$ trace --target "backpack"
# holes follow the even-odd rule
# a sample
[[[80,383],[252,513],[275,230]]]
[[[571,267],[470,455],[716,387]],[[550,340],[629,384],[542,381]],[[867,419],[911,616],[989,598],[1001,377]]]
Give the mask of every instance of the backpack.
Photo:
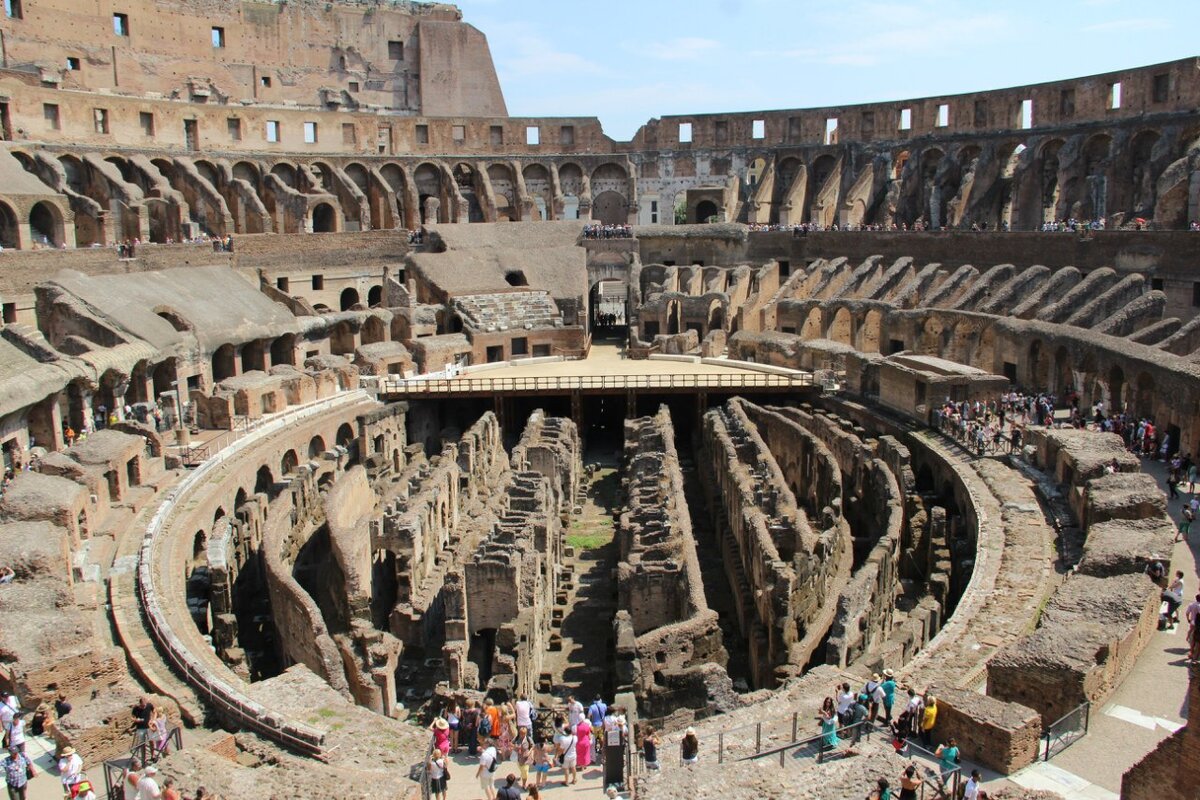
[[[490,736],[492,732],[492,723],[491,716],[485,713],[480,716],[481,718],[479,724],[479,734],[482,736]]]
[[[496,753],[488,767],[488,773],[495,773],[499,762],[499,755],[500,754]]]

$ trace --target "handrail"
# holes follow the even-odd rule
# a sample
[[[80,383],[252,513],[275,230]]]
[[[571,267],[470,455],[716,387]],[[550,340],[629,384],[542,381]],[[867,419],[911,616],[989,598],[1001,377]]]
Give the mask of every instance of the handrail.
[[[907,748],[915,754],[924,757],[938,766],[936,771],[931,767],[926,767],[921,782],[921,796],[922,800],[926,797],[925,793],[927,785],[933,793],[931,800],[955,800],[959,797],[962,774],[962,766],[957,766],[950,770],[942,771],[940,767],[940,758],[933,752],[909,740],[905,743]],[[931,776],[936,776],[938,783],[934,784],[929,781]]]
[[[597,389],[620,390],[635,389],[776,388],[807,387],[813,385],[812,375],[807,373],[792,375],[761,372],[748,372],[741,374],[678,374],[551,376],[505,377],[471,377],[420,379],[405,380],[390,377],[380,381],[380,392],[391,394],[423,394],[427,395],[472,392],[540,392],[558,390],[593,390]]]
[[[816,759],[818,763],[823,763],[826,753],[831,752],[833,748],[824,745],[825,733],[819,733],[812,736],[790,742],[781,746],[759,751],[754,754],[743,757],[737,760],[744,761],[755,760],[771,756],[778,755],[781,768],[786,765],[786,756],[787,752],[817,745]],[[875,728],[871,722],[864,720],[863,721],[840,727],[836,731],[839,742],[850,740],[852,745],[863,739],[869,739]],[[851,736],[846,736],[848,731]]]

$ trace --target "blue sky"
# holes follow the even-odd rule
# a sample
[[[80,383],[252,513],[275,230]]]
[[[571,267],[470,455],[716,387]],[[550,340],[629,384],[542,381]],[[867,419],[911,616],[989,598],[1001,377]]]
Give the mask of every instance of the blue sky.
[[[572,0],[457,0],[466,20],[487,34],[511,116],[598,116],[610,137],[627,141],[641,124],[653,117],[672,114],[810,107],[967,92],[1093,74],[1200,55],[1200,0],[1016,0],[988,2],[981,0],[793,0],[609,0],[595,4]]]

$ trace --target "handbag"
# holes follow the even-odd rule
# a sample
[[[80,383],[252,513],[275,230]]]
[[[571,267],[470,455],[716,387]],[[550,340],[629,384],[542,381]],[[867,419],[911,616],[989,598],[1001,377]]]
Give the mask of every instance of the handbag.
[[[33,779],[35,775],[35,772],[31,761],[26,757],[25,760],[25,772],[27,780]]]

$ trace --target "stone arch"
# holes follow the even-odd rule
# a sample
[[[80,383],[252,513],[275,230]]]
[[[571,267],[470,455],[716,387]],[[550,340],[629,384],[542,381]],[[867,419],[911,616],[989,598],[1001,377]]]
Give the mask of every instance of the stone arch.
[[[807,197],[806,221],[817,221],[811,219],[812,211],[821,190],[832,174],[837,164],[837,157],[831,153],[823,153],[814,159],[809,170],[809,182]]]
[[[584,186],[584,171],[578,163],[568,162],[558,166],[559,184],[563,196],[564,212],[564,219],[578,219],[579,215]]]
[[[614,191],[605,191],[595,195],[593,200],[592,213],[593,219],[604,224],[615,225],[626,224],[628,217],[628,203],[623,195]]]
[[[318,458],[327,450],[323,437],[316,435],[309,440],[307,451],[307,456],[310,460]]]
[[[853,321],[851,313],[847,307],[841,305],[835,312],[829,326],[826,338],[836,342],[847,344],[853,344]]]
[[[705,199],[696,204],[696,222],[700,224],[708,223],[715,218],[719,219],[719,210],[717,206],[713,201]]]
[[[55,205],[47,201],[39,201],[31,207],[29,216],[30,234],[35,243],[39,243],[56,248],[60,247],[65,243],[62,211]]]
[[[296,338],[294,334],[288,333],[278,337],[271,343],[270,352],[272,366],[287,364],[294,365],[296,348],[295,344]]]
[[[408,227],[410,223],[407,216],[407,191],[408,181],[403,169],[398,163],[388,163],[379,168],[379,172],[388,190],[395,198],[397,218],[396,225],[400,227]]]
[[[363,325],[361,332],[361,343],[365,345],[374,343],[383,342],[386,338],[386,327],[383,321],[377,316],[371,316],[366,319]]]
[[[298,189],[298,183],[297,170],[292,164],[285,162],[279,162],[272,166],[270,172],[281,182],[285,185],[293,189]]]
[[[256,494],[265,494],[272,498],[275,494],[275,480],[269,466],[264,464],[260,466],[256,473],[254,492]]]
[[[1153,166],[1153,153],[1161,138],[1158,131],[1151,129],[1145,129],[1134,135],[1128,148],[1129,157],[1128,169],[1120,190],[1124,196],[1121,207],[1112,209],[1116,211],[1127,210],[1132,216],[1150,218],[1154,217],[1155,203],[1155,188],[1156,177]]]
[[[719,298],[713,298],[710,303],[707,318],[707,331],[723,330],[725,322],[725,303]]]
[[[800,331],[800,337],[805,340],[822,338],[823,332],[823,313],[820,307],[814,306],[809,311],[807,315]]]
[[[973,350],[969,355],[968,364],[991,372],[995,372],[995,334],[992,325],[988,324],[983,327],[979,334],[978,341]]]
[[[870,309],[866,313],[858,327],[855,346],[860,352],[875,353],[881,352],[881,344],[883,313],[878,309]]]
[[[218,187],[222,181],[220,179],[220,173],[216,166],[211,162],[203,159],[196,159],[193,163],[196,170],[203,178],[215,187]]]
[[[231,172],[234,180],[242,180],[246,182],[257,192],[261,192],[261,179],[258,167],[250,162],[246,161],[239,161],[233,165]]]
[[[339,302],[341,311],[346,311],[351,309],[359,304],[360,300],[358,291],[352,287],[346,287],[340,294]]]
[[[214,352],[211,359],[212,380],[214,385],[227,378],[232,377],[236,374],[235,359],[235,349],[232,344],[226,343],[217,348]]]
[[[413,178],[419,198],[419,221],[423,224],[433,224],[450,221],[448,216],[449,210],[445,206],[441,170],[434,164],[426,162],[417,166],[413,173]],[[436,218],[428,219],[427,200],[436,200],[439,204]]]
[[[338,215],[331,204],[322,202],[317,204],[311,211],[311,229],[313,233],[325,233],[336,232],[338,229]]]
[[[522,171],[522,177],[525,184],[526,190],[534,202],[534,211],[536,216],[543,220],[552,219],[554,215],[553,202],[553,187],[549,170],[543,165],[539,163],[532,163],[525,166]]]
[[[383,294],[381,285],[376,284],[368,288],[367,304],[369,308],[376,308],[382,305]]]
[[[0,201],[0,247],[13,250],[20,248],[19,221],[15,212],[11,205],[4,201]]]
[[[949,332],[940,316],[929,316],[923,321],[919,338],[915,349],[922,354],[940,356],[944,346],[943,335]]]
[[[453,167],[451,173],[460,194],[467,204],[467,220],[456,219],[460,222],[481,222],[486,221],[487,217],[480,199],[482,185],[476,168],[467,162],[460,162]]]
[[[907,150],[902,150],[895,154],[893,158],[891,179],[894,181],[899,181],[902,179],[904,170],[910,157],[910,152]]]
[[[509,165],[501,163],[493,163],[487,167],[487,175],[492,187],[492,198],[496,208],[497,221],[519,221],[521,217],[515,177],[512,169]]]
[[[298,455],[294,449],[290,449],[282,455],[280,466],[280,476],[287,476],[295,472],[298,466]]]

